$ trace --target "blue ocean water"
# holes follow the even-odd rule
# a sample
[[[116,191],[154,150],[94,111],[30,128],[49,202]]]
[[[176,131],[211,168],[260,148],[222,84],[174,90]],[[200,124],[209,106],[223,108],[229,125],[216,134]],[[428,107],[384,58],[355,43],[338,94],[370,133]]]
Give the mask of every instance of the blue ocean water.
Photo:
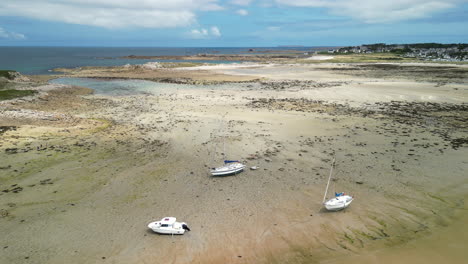
[[[160,48],[130,47],[0,47],[0,69],[16,70],[24,74],[51,74],[50,70],[57,68],[71,68],[85,66],[115,66],[129,64],[141,64],[156,60],[126,59],[120,57],[132,55],[149,56],[168,56],[205,54],[239,54],[248,52],[249,48]],[[255,48],[255,52],[260,52],[270,50],[303,50],[304,52],[313,50],[313,48],[307,47],[275,47],[271,48]],[[199,61],[197,62],[215,63],[219,63],[224,61]]]

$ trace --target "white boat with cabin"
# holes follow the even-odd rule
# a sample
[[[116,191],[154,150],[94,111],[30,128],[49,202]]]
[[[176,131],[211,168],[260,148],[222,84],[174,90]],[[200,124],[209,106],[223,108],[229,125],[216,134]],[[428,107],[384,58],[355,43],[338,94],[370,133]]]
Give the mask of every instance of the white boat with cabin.
[[[326,198],[330,182],[332,175],[333,169],[335,162],[335,157],[333,160],[327,185],[323,201],[323,204],[326,209],[330,211],[337,211],[342,210],[346,208],[350,205],[353,200],[353,196],[347,195],[343,192],[339,193],[335,193],[335,197],[330,199],[326,202]]]
[[[236,174],[242,171],[243,171],[246,166],[238,161],[233,161],[225,160],[225,165],[220,167],[210,169],[212,170],[210,171],[213,176],[224,176],[229,175]]]
[[[160,234],[183,235],[186,231],[190,231],[190,230],[185,222],[177,222],[175,217],[166,217],[158,221],[152,222],[148,224],[148,228],[152,229],[155,232]]]
[[[210,172],[212,176],[222,176],[233,175],[242,172],[245,168],[246,166],[239,161],[237,160],[226,160],[226,151],[225,136],[223,136],[223,153],[222,151],[224,161],[224,165],[219,167],[215,167],[211,168]],[[214,149],[213,154],[217,153]],[[214,156],[213,159],[214,161]]]
[[[353,197],[345,194],[346,193],[336,193],[334,198],[333,198],[329,200],[324,203],[325,208],[330,211],[338,211],[344,209],[350,205],[353,200]]]

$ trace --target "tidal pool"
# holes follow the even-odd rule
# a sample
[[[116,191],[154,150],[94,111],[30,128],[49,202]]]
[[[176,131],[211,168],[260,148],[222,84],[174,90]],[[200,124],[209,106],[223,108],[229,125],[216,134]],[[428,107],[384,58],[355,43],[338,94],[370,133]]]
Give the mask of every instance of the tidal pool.
[[[95,94],[108,95],[128,95],[143,94],[145,93],[157,95],[163,93],[172,92],[181,89],[198,89],[202,88],[215,89],[239,89],[251,87],[259,84],[249,83],[231,83],[227,84],[205,85],[180,84],[170,83],[165,83],[142,80],[114,79],[83,78],[82,78],[63,77],[51,80],[48,82],[55,84],[61,84],[78,86],[90,88],[94,90]]]

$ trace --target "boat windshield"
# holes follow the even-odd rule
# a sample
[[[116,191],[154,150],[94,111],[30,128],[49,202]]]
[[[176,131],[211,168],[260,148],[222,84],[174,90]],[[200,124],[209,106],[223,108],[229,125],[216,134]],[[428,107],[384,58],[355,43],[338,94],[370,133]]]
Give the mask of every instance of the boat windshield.
[[[169,227],[169,225],[167,224],[162,224],[161,227]]]

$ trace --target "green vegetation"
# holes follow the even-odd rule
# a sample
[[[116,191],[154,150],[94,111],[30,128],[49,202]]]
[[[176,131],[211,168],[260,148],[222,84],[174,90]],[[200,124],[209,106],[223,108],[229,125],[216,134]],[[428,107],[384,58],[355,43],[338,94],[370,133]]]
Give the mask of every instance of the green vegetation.
[[[447,203],[447,201],[440,197],[429,193],[426,193],[427,195],[433,199],[440,201],[440,202]]]
[[[443,44],[439,43],[424,43],[402,44],[390,44],[380,43],[376,43],[374,44],[365,44],[361,46],[368,48],[367,49],[375,51],[380,49],[391,48],[399,46],[404,46],[406,50],[407,49],[413,48],[414,49],[428,49],[453,48],[455,47],[461,50],[468,47],[468,44],[462,43]]]
[[[322,52],[318,52],[318,54],[323,55],[334,55],[332,56],[337,55],[351,55],[356,54],[358,53],[348,52],[345,53],[345,52],[336,51],[332,53],[331,53],[327,51],[320,51]]]
[[[349,243],[354,244],[354,240],[351,236],[346,233],[345,232],[344,237]]]
[[[169,68],[186,67],[194,67],[203,65],[203,63],[191,62],[168,62],[170,63],[162,62],[164,63],[160,63],[165,67],[163,68]]]
[[[366,233],[362,231],[360,231],[356,229],[352,229],[351,231],[357,236],[360,236],[366,239],[371,240],[377,240],[378,238],[379,237],[374,236],[370,233]]]
[[[374,216],[370,216],[369,218],[373,219],[375,221],[383,227],[387,227],[387,226],[383,220],[379,220],[378,218]]]
[[[454,52],[450,53],[451,56],[462,60],[462,59],[467,58],[468,58],[468,52]]]
[[[397,61],[400,62],[419,62],[421,61],[415,58],[410,58],[404,57],[398,54],[392,53],[364,53],[360,54],[358,53],[336,54],[327,54],[326,55],[332,56],[335,58],[328,60],[324,61],[320,61],[306,60],[300,62],[303,63],[324,63],[322,62],[331,63],[372,63],[393,62]]]
[[[15,82],[10,82],[7,80],[11,80],[15,79],[16,71],[8,70],[0,70],[0,78],[5,78],[4,80],[0,79],[0,101],[13,99],[16,98],[33,95],[37,93],[37,91],[33,90],[18,90],[14,88],[17,86]]]
[[[410,48],[406,47],[402,49],[394,49],[390,50],[391,53],[403,55],[412,51]]]
[[[89,119],[97,121],[101,123],[102,123],[102,125],[95,128],[90,131],[91,134],[100,132],[105,130],[113,125],[113,122],[110,120],[99,118],[91,118]]]
[[[10,89],[12,90],[0,90],[0,101],[4,100],[8,100],[21,97],[33,95],[37,93],[37,91],[33,90],[16,90]]]
[[[15,73],[15,71],[7,70],[0,70],[0,77],[3,77],[9,80],[12,80],[14,77],[15,76],[10,73]]]
[[[8,85],[8,80],[12,80],[14,77],[15,76],[11,74],[15,72],[14,71],[8,70],[0,70],[0,90],[3,89],[7,89]],[[2,79],[3,78],[5,79]]]
[[[468,44],[461,43],[459,44],[449,44],[431,43],[418,43],[414,44],[408,44],[406,45],[412,48],[421,49],[440,48],[451,48],[456,47],[459,49],[463,49],[468,47]]]

